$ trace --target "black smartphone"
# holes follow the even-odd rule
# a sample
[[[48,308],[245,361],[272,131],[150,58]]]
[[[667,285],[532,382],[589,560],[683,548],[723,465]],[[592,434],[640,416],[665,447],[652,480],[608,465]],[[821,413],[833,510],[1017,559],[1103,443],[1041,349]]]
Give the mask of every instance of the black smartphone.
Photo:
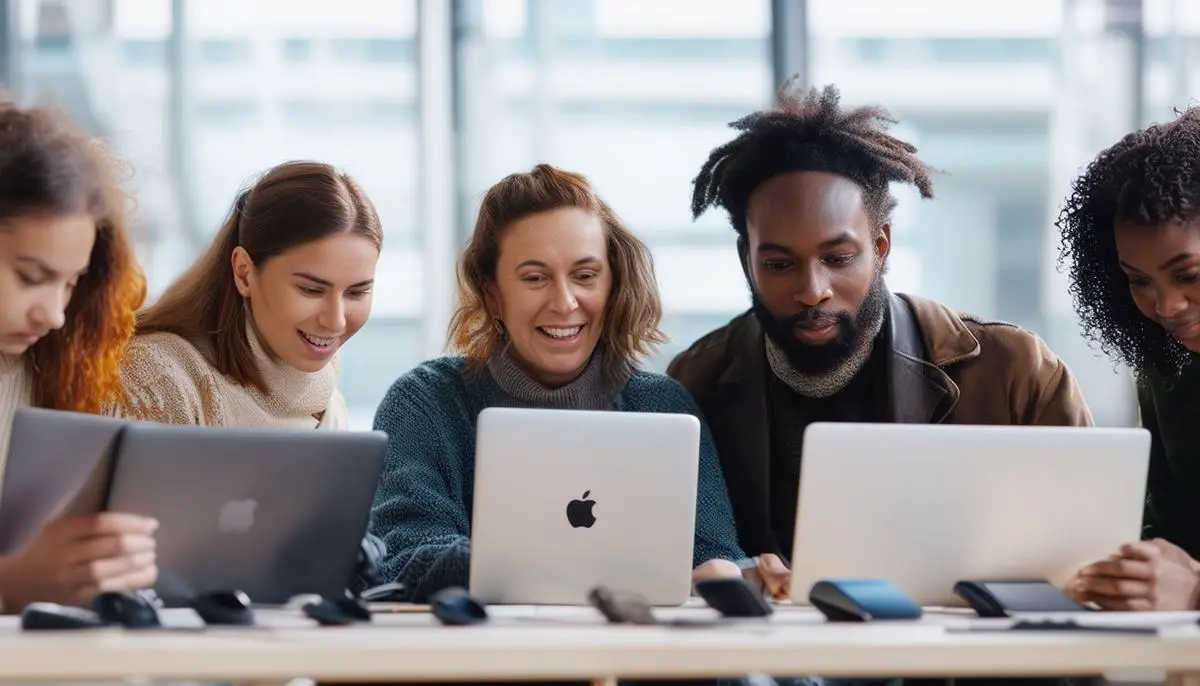
[[[725,617],[736,618],[763,617],[772,614],[773,609],[753,587],[742,578],[724,578],[700,581],[695,584],[696,591],[708,605]]]
[[[955,583],[954,592],[982,617],[1006,617],[1015,612],[1085,612],[1091,609],[1072,599],[1048,581],[1040,580],[966,580]]]

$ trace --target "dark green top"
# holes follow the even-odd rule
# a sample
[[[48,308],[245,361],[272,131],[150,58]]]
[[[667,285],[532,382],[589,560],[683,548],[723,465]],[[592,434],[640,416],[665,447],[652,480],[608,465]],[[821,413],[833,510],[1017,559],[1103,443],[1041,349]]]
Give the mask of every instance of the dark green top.
[[[1161,537],[1183,548],[1194,558],[1200,559],[1200,362],[1187,365],[1180,377],[1172,379],[1150,374],[1139,378],[1138,395],[1142,424],[1151,433],[1152,439],[1143,534],[1144,538]]]

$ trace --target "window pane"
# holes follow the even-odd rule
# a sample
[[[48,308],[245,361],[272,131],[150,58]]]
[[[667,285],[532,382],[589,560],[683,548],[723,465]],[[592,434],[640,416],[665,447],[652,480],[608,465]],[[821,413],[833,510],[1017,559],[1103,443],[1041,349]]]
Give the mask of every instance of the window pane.
[[[1056,272],[1057,237],[1053,222],[1072,178],[1093,155],[1139,123],[1127,116],[1135,99],[1129,75],[1135,63],[1102,0],[1012,0],[1002,12],[979,12],[975,5],[954,0],[913,0],[901,4],[880,0],[809,0],[812,82],[838,84],[846,104],[884,104],[901,122],[893,131],[915,143],[923,160],[945,172],[934,176],[934,200],[921,200],[908,188],[895,188],[900,200],[892,230],[893,252],[889,283],[893,290],[915,292],[984,317],[1005,319],[1035,330],[1064,358],[1081,381],[1098,423],[1129,424],[1134,412],[1128,379],[1086,345],[1077,326],[1063,277]],[[898,256],[908,268],[896,270]]]

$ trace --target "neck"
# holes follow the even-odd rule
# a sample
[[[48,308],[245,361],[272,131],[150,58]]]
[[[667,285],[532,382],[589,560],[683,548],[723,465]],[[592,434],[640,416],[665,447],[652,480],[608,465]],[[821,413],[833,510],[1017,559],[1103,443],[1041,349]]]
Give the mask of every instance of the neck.
[[[332,361],[316,372],[302,371],[271,355],[250,319],[247,323],[247,338],[257,366],[269,393],[264,399],[268,408],[272,413],[282,416],[314,416],[322,414],[326,410],[337,385],[337,371]]]
[[[773,374],[798,394],[811,398],[823,398],[832,396],[846,387],[861,371],[870,357],[886,317],[878,318],[865,333],[864,341],[851,355],[830,370],[819,374],[810,374],[797,371],[787,359],[785,352],[769,336],[765,336],[766,358]]]
[[[487,367],[490,375],[511,405],[555,409],[602,410],[611,409],[617,394],[625,383],[614,384],[605,380],[603,375],[604,357],[602,350],[597,348],[579,375],[574,380],[553,389],[535,379],[522,364],[515,359],[508,348],[488,360]]]

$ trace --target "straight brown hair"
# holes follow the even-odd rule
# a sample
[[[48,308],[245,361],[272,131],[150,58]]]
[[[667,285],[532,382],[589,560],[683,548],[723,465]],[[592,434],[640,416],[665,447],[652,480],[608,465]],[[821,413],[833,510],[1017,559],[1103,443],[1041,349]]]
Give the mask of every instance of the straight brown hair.
[[[212,362],[218,371],[242,385],[254,387],[264,394],[268,392],[251,350],[246,329],[246,305],[235,284],[231,253],[241,246],[260,270],[269,259],[294,248],[346,231],[364,236],[379,250],[382,246],[382,227],[375,208],[358,183],[329,164],[309,161],[290,161],[268,170],[252,187],[240,193],[219,231],[203,255],[152,304],[137,316],[137,335],[168,331],[194,343],[201,342],[211,348]]]
[[[600,219],[606,230],[607,258],[613,273],[612,289],[607,303],[604,328],[599,343],[606,348],[605,376],[613,380],[637,367],[639,358],[651,354],[655,346],[668,340],[659,327],[662,309],[651,252],[623,223],[605,201],[598,196],[585,176],[540,163],[527,173],[510,174],[485,193],[472,235],[460,258],[458,269],[458,302],[449,326],[450,344],[466,356],[470,370],[478,370],[501,349],[505,341],[487,305],[487,289],[495,283],[501,238],[505,229],[517,221],[539,213],[566,207],[579,208],[594,214]]]

